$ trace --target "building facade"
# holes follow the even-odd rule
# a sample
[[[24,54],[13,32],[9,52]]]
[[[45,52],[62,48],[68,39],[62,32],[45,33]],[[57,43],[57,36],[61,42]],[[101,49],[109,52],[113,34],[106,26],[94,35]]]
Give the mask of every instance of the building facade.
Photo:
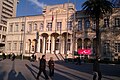
[[[6,28],[7,23],[7,19],[12,17],[16,17],[16,11],[18,0],[0,0],[0,51],[4,51],[5,44],[6,34],[7,26]]]
[[[95,31],[93,30],[97,27],[96,26],[94,18],[90,18],[89,16],[84,14],[84,11],[76,11],[74,4],[70,3],[71,4],[65,4],[53,5],[44,7],[43,10],[43,14],[39,15],[31,16],[15,17],[8,20],[7,29],[7,33],[6,42],[5,51],[8,55],[10,53],[14,53],[17,55],[21,55],[29,56],[33,53],[36,53],[38,57],[39,56],[43,54],[45,54],[50,57],[50,56],[54,56],[58,59],[59,59],[61,55],[62,58],[69,57],[74,57],[74,52],[77,52],[78,49],[91,49],[91,55],[80,55],[82,59],[83,58],[90,58],[95,55],[96,35]],[[101,55],[100,53],[101,59],[107,59],[105,58],[111,59],[111,57],[112,57],[114,60],[115,56],[110,56],[105,55],[103,51],[107,51],[108,47],[105,46],[108,45],[103,43],[105,40],[106,42],[108,38],[107,38],[102,35],[106,35],[105,31],[109,29],[106,28],[101,29],[101,44],[103,44],[101,47]],[[117,24],[119,27],[119,18],[120,20],[119,10],[117,9],[115,9],[119,11],[117,13],[113,13],[112,16],[110,14],[109,20],[110,21],[106,22],[106,18],[102,20],[101,21],[101,26],[109,25],[108,24],[108,22],[113,22],[116,21],[116,17],[118,21],[114,23]],[[114,49],[118,51],[118,56],[120,55],[120,51],[119,53],[120,48],[120,44],[119,40],[120,40],[120,35],[118,35],[119,38],[117,38],[118,43],[117,44],[115,43],[114,45],[118,46]],[[106,52],[106,54],[115,54],[115,52],[110,53]],[[118,15],[114,18],[112,18],[113,15],[117,14],[115,15]],[[114,27],[113,23],[111,23],[110,26],[113,27]],[[113,21],[110,20],[112,19]]]

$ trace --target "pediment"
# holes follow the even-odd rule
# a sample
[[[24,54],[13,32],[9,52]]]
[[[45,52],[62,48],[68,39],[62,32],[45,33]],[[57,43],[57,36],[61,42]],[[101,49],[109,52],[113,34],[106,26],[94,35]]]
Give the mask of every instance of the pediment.
[[[54,8],[56,9],[52,9],[48,12],[46,12],[46,15],[51,15],[62,14],[66,14],[67,12],[67,10],[62,8]]]

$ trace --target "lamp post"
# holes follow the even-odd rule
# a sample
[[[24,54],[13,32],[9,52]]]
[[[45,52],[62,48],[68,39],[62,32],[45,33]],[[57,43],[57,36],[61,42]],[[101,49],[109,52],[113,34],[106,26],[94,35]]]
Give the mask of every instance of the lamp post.
[[[29,38],[29,58],[30,60],[30,56],[31,44],[31,40]]]
[[[20,53],[21,57],[22,57],[23,54],[22,49],[23,51],[22,44],[22,35],[23,29],[21,29],[21,36],[20,47]],[[21,58],[21,59],[22,59],[22,58]]]

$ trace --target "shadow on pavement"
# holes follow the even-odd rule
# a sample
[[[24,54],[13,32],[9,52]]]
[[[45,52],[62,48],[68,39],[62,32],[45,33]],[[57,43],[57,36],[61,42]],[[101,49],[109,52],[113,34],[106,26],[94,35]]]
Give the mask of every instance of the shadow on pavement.
[[[59,62],[60,61],[56,61],[56,64],[58,64],[66,67],[74,70],[87,73],[92,74],[93,74],[92,71],[93,73],[92,69],[92,65],[86,64],[85,63],[80,65],[78,65],[71,63],[67,63],[63,61]]]
[[[63,72],[63,70],[55,69],[55,70],[64,74],[66,74],[72,77],[83,80],[87,80],[81,77],[76,75],[77,74],[72,74],[72,72],[70,73],[64,70]]]
[[[2,71],[2,67],[0,65],[0,80],[4,80],[4,78],[6,74],[6,72],[4,71]]]
[[[28,65],[26,64],[24,65],[27,67],[34,77],[35,78],[36,78],[38,73]],[[31,64],[32,66],[39,70],[39,68],[35,65]],[[41,76],[43,79],[45,78],[41,75]],[[36,77],[35,75],[36,73]]]
[[[37,77],[34,75],[38,73],[28,65],[26,64],[24,65],[27,67],[34,77],[35,78]]]
[[[93,67],[92,68],[93,65],[88,63],[84,63],[80,65],[76,65],[72,63],[67,63],[63,61],[62,62],[56,61],[56,64],[61,65],[74,70],[82,72],[91,74],[92,76],[93,72],[92,69]],[[105,65],[101,64],[100,67],[102,74],[104,77],[102,78],[110,79],[108,80],[112,80],[114,79],[110,78],[104,76],[111,76],[120,77],[120,67],[116,65],[111,65],[103,64]],[[119,79],[120,79],[120,78],[119,77]]]
[[[24,76],[23,76],[21,72],[19,72],[17,76],[17,80],[26,80]]]
[[[55,71],[54,78],[51,80],[62,80],[60,79],[65,80],[71,80],[71,78],[69,76],[76,77],[77,79],[78,80],[78,79],[83,80],[87,80],[85,79],[80,77],[72,74],[65,71],[59,70],[60,69],[55,69]],[[33,64],[31,64],[34,68],[39,69],[39,67]],[[47,70],[47,75],[49,73]],[[67,77],[64,75],[68,75]],[[75,80],[76,80],[76,79],[75,78]]]
[[[23,76],[21,72],[18,72],[18,75],[17,72],[15,70],[15,61],[13,61],[12,68],[11,70],[8,74],[8,79],[6,80],[26,80],[24,76]]]

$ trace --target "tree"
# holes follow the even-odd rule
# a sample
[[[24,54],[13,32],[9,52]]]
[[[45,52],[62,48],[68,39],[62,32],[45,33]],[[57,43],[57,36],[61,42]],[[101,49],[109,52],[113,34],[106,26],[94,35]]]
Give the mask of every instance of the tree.
[[[84,11],[85,9],[85,14],[89,15],[90,17],[94,17],[95,18],[96,26],[95,33],[96,31],[96,59],[98,59],[100,54],[100,29],[99,22],[100,24],[100,19],[102,19],[104,15],[109,14],[113,13],[112,12],[113,5],[110,1],[106,0],[88,0],[82,4],[82,7]]]

